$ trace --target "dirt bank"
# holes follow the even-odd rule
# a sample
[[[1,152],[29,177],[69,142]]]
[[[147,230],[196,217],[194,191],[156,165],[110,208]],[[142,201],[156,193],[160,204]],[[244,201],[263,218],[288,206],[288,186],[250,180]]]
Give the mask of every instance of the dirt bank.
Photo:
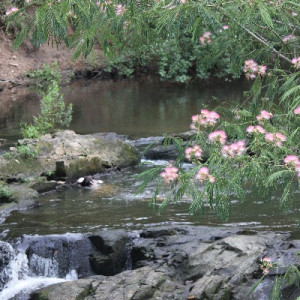
[[[77,59],[76,61],[72,60],[72,51],[68,50],[63,44],[58,47],[46,44],[39,48],[34,48],[28,40],[20,48],[15,51],[12,51],[12,37],[6,34],[0,29],[0,91],[20,85],[28,84],[29,79],[27,75],[29,71],[40,68],[45,64],[50,64],[54,62],[57,62],[62,72],[66,74],[73,72],[77,73],[84,72],[95,69],[101,69],[105,64],[105,57],[101,54],[100,50],[95,49],[87,59],[81,58]]]

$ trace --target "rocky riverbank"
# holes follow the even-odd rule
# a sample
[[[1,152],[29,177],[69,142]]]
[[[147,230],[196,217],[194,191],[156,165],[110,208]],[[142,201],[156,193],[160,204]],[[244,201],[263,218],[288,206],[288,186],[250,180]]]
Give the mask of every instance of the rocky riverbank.
[[[21,245],[26,245],[25,250],[29,260],[35,255],[56,261],[58,265],[57,273],[64,276],[70,268],[76,271],[80,279],[73,281],[52,285],[34,292],[30,295],[30,300],[54,300],[81,299],[90,300],[94,299],[109,300],[117,299],[121,300],[170,299],[224,299],[238,300],[255,299],[264,300],[269,298],[276,277],[284,275],[288,267],[292,264],[298,266],[299,260],[297,254],[300,249],[300,241],[289,241],[287,233],[243,231],[237,228],[222,228],[186,226],[160,226],[129,233],[122,230],[110,230],[83,235],[65,236],[25,237]],[[282,285],[282,299],[296,299],[300,294],[300,289],[293,285]],[[274,266],[252,293],[251,290],[262,276],[261,261],[268,256]]]

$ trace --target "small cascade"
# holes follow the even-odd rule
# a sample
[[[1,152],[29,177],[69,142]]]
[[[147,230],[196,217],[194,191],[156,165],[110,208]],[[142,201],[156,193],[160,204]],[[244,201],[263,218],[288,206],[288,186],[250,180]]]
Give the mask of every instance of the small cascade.
[[[25,247],[19,247],[16,251],[9,243],[1,242],[0,240],[0,300],[8,300],[13,298],[15,300],[28,300],[31,292],[37,289],[50,285],[67,281],[78,280],[78,275],[75,269],[70,269],[64,272],[65,276],[59,276],[59,270],[60,268],[59,263],[55,256],[47,258],[32,253],[29,257]]]
[[[41,257],[35,254],[33,254],[30,258],[29,262],[31,275],[37,276],[52,277],[59,277],[59,270],[58,263],[55,258],[47,258]]]
[[[126,258],[123,270],[125,271],[126,270],[132,270],[132,260],[131,256],[132,248],[133,245],[132,242],[130,242],[126,244],[125,249],[125,258]]]

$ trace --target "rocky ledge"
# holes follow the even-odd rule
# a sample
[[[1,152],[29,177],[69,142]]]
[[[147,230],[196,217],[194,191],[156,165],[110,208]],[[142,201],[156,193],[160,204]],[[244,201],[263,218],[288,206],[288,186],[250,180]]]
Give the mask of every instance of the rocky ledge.
[[[299,263],[297,255],[300,249],[300,241],[289,241],[287,233],[243,231],[236,228],[223,228],[180,226],[160,226],[136,232],[134,236],[123,231],[108,231],[88,236],[89,242],[101,252],[91,254],[87,251],[94,275],[77,280],[53,285],[39,290],[31,294],[30,300],[68,300],[75,299],[96,300],[114,300],[176,299],[180,300],[187,299],[209,300],[216,299],[230,300],[269,299],[274,282],[278,276],[283,276],[291,264],[297,267]],[[300,294],[300,289],[295,285],[282,284],[280,288],[282,299],[296,299]],[[254,290],[254,287],[263,276],[262,267],[262,259],[267,257],[271,260],[273,266]],[[113,269],[122,271],[116,274],[110,273]],[[76,270],[81,278],[80,270]],[[123,268],[119,268],[122,261]]]

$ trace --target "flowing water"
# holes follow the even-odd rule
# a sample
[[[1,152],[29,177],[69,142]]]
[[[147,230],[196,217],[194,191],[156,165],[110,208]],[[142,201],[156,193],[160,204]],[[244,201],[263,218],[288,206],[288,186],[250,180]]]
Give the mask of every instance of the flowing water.
[[[124,171],[101,175],[104,182],[100,190],[91,190],[75,187],[62,188],[58,191],[41,195],[39,199],[41,205],[34,209],[14,212],[0,225],[2,230],[2,240],[11,241],[24,235],[38,235],[88,232],[96,229],[121,228],[132,230],[151,225],[166,224],[193,224],[217,226],[238,226],[250,228],[292,231],[295,237],[300,237],[298,223],[300,204],[300,193],[296,193],[294,207],[286,213],[279,210],[278,199],[263,199],[257,196],[250,195],[243,204],[232,198],[232,214],[227,222],[222,223],[216,214],[208,208],[202,216],[196,218],[188,214],[189,198],[181,202],[172,204],[160,214],[148,204],[155,187],[149,186],[141,195],[135,193],[140,183],[135,176],[148,166],[138,166]],[[158,136],[168,132],[181,132],[189,130],[191,115],[198,113],[202,107],[213,108],[220,104],[226,107],[231,100],[241,100],[245,84],[240,82],[233,84],[219,84],[212,87],[205,87],[195,84],[186,87],[163,84],[155,80],[131,81],[124,80],[119,82],[78,81],[63,89],[67,103],[73,103],[74,113],[71,129],[82,134],[98,132],[114,132],[127,135],[131,138]],[[8,268],[9,283],[0,295],[0,299],[9,299],[22,290],[25,291],[19,299],[27,299],[27,288],[35,289],[41,284],[46,285],[76,278],[76,275],[71,268],[68,275],[60,279],[55,272],[55,261],[46,261],[37,256],[34,262],[28,262],[27,256],[19,249],[11,249],[14,258]],[[33,115],[37,115],[39,110],[39,99],[32,91],[20,90],[2,98],[0,104],[0,138],[8,139],[2,142],[2,152],[20,137],[18,127],[20,122],[30,122]],[[32,264],[40,266],[43,271],[32,273]],[[154,164],[167,164],[167,161],[153,161]]]

